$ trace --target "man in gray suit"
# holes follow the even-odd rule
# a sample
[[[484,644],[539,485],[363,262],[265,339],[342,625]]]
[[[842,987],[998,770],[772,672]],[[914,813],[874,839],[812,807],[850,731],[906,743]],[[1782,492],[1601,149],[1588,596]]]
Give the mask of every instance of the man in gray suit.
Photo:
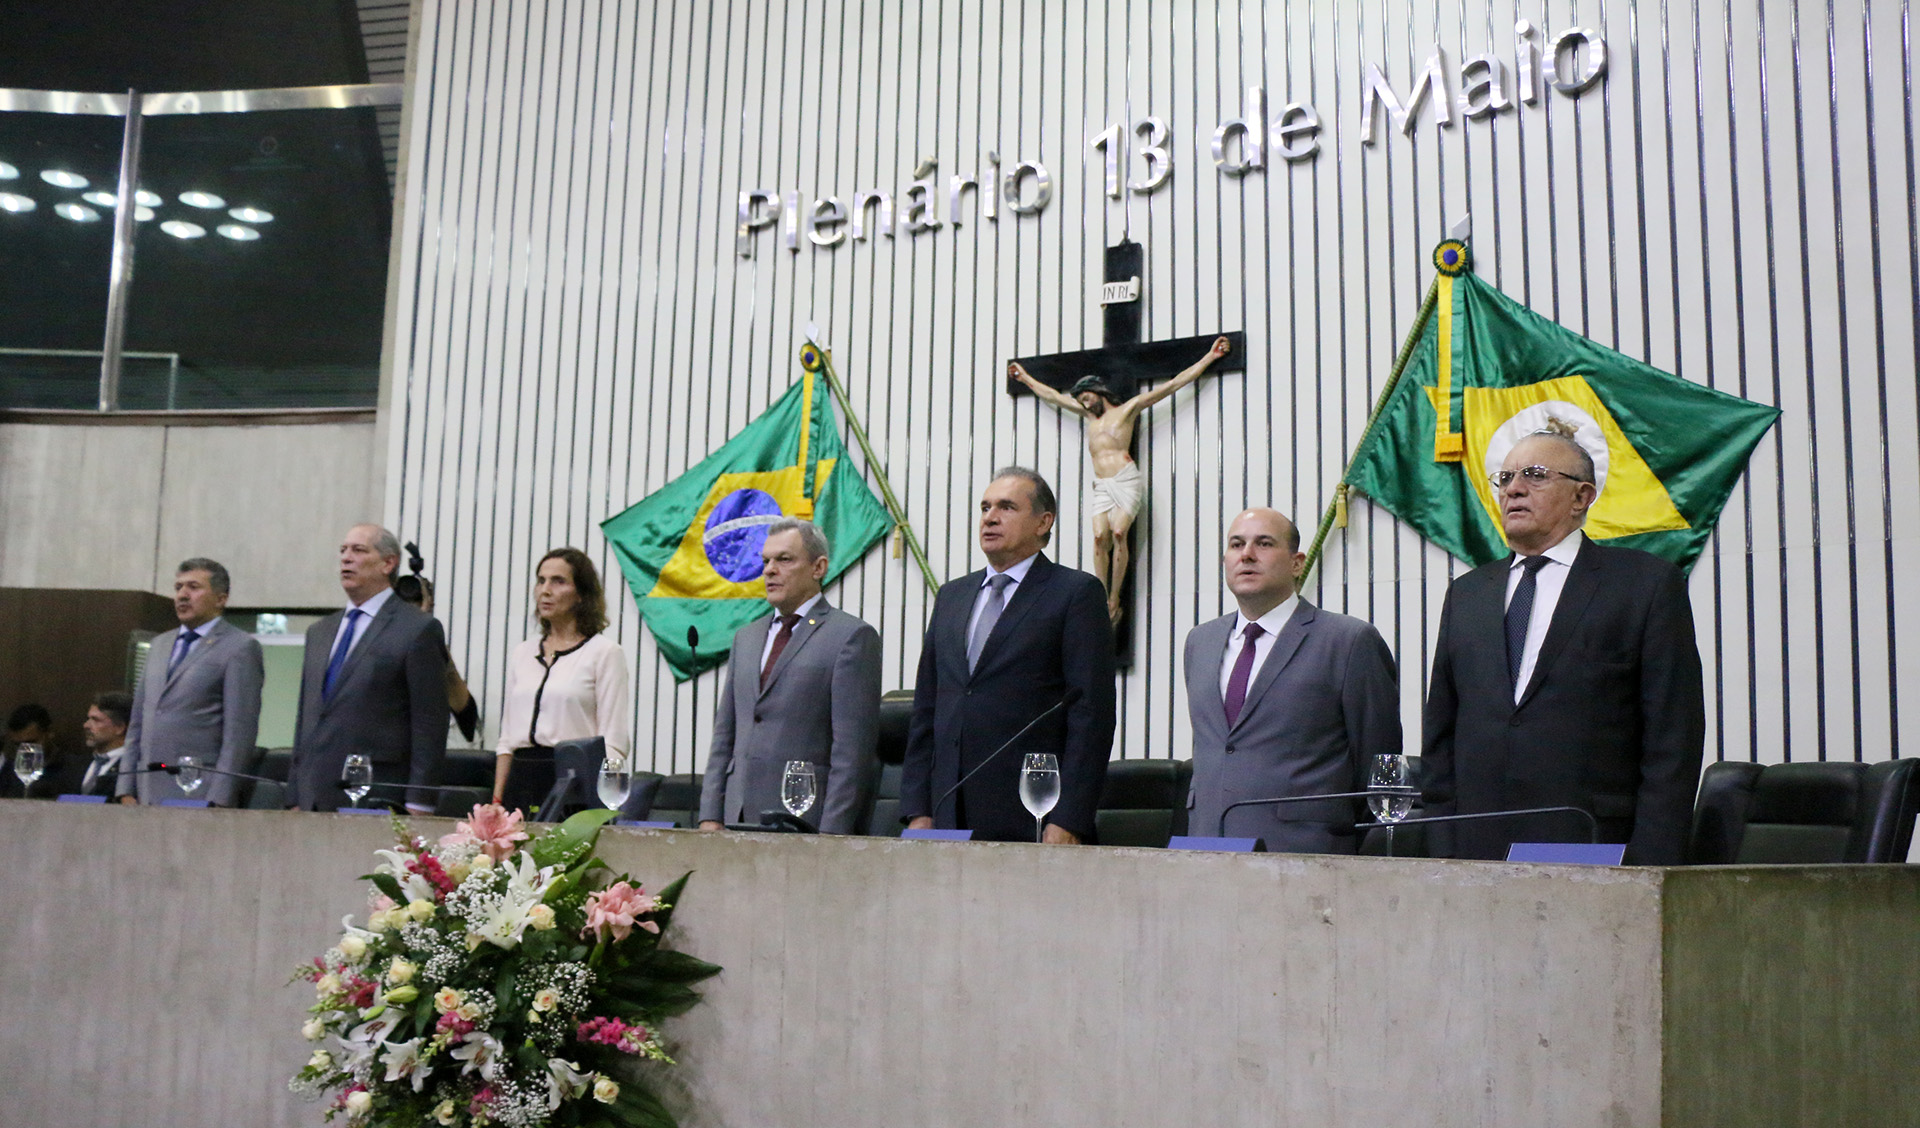
[[[818,800],[804,817],[825,833],[863,833],[867,826],[878,770],[876,754],[880,689],[880,642],[874,627],[826,603],[820,588],[828,569],[829,541],[811,521],[785,517],[771,524],[762,551],[767,598],[777,614],[751,623],[735,634],[726,687],[718,706],[700,808],[700,829],[717,831],[726,823],[758,822],[763,811],[780,809],[784,764],[795,759],[814,762]]]
[[[1188,801],[1191,834],[1219,835],[1222,813],[1238,800],[1348,792],[1363,789],[1372,755],[1402,753],[1396,674],[1392,655],[1374,626],[1362,620],[1319,609],[1299,597],[1294,586],[1305,560],[1293,522],[1273,509],[1255,508],[1239,514],[1228,528],[1224,565],[1227,585],[1237,600],[1239,611],[1193,628],[1185,645],[1185,678],[1194,738],[1193,781]],[[1263,838],[1275,852],[1354,853],[1358,840],[1351,829],[1362,811],[1355,801],[1239,807],[1227,815],[1226,836]]]
[[[264,677],[262,650],[256,639],[222,619],[231,590],[228,570],[215,560],[195,557],[182,562],[175,572],[174,607],[180,626],[155,637],[135,693],[115,792],[121,804],[148,803],[184,796],[176,777],[155,770],[156,763],[175,764],[186,758],[217,771],[205,773],[207,798],[213,806],[233,806],[242,780],[227,774],[241,771],[255,745]]]
[[[307,633],[295,742],[289,776],[288,807],[327,812],[342,807],[341,771],[349,754],[368,756],[375,785],[370,800],[393,803],[404,782],[408,809],[421,813],[432,812],[435,795],[428,789],[438,783],[449,732],[443,634],[437,620],[393,595],[392,582],[400,562],[400,544],[390,530],[366,523],[348,530],[339,552],[340,580],[351,606],[319,620]]]

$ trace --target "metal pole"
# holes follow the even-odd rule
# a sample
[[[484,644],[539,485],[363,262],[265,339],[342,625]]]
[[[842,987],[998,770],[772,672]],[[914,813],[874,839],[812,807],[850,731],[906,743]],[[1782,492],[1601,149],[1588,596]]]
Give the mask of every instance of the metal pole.
[[[868,464],[880,486],[884,501],[897,526],[902,532],[930,591],[937,591],[939,586],[919,542],[891,488],[882,465],[876,457],[861,425],[851,406],[832,366],[830,355],[824,347],[819,347],[824,369],[832,392],[851,428]]]
[[[134,243],[137,203],[136,197],[142,127],[142,100],[138,91],[129,89],[114,221],[114,238],[109,280],[110,285],[102,359],[99,401],[100,412],[114,412],[119,406],[122,359],[129,298],[134,266]]]

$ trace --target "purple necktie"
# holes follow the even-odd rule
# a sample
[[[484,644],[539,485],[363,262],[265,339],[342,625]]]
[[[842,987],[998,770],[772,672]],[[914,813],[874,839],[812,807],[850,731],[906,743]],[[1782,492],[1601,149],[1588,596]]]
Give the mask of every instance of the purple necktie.
[[[1227,687],[1224,705],[1227,722],[1230,727],[1236,723],[1244,706],[1256,651],[1255,643],[1265,632],[1257,622],[1250,622],[1245,629],[1242,647],[1231,673]]]

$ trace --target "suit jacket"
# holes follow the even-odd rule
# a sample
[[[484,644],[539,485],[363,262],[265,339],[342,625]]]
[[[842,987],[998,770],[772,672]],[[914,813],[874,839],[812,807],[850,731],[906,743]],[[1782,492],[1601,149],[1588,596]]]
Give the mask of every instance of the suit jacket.
[[[1231,614],[1195,627],[1186,638],[1185,681],[1194,737],[1192,786],[1188,797],[1190,833],[1217,835],[1226,806],[1239,800],[1353,791],[1365,788],[1372,756],[1402,752],[1396,672],[1390,649],[1370,622],[1319,609],[1302,599],[1275,639],[1249,690],[1237,722],[1227,724],[1219,673],[1237,616]],[[1364,816],[1361,800],[1239,808],[1228,816],[1226,834],[1265,839],[1270,851],[1354,854],[1359,839],[1351,827]]]
[[[1429,813],[1470,813],[1558,805],[1580,806],[1597,817],[1601,841],[1626,843],[1628,863],[1682,865],[1702,763],[1705,725],[1702,675],[1684,574],[1672,564],[1642,551],[1584,542],[1567,576],[1529,683],[1516,706],[1509,678],[1504,623],[1508,559],[1484,565],[1454,580],[1444,602],[1425,716],[1424,767]],[[1576,840],[1577,821],[1563,815],[1457,824],[1452,829],[1456,857],[1502,858],[1513,841]]]
[[[239,771],[256,743],[264,672],[261,646],[252,636],[221,619],[216,621],[176,668],[167,669],[180,628],[161,633],[152,641],[144,671],[137,685],[115,794],[136,796],[142,804],[184,796],[174,776],[139,769],[191,755],[200,765],[228,772]],[[232,806],[242,780],[208,771],[204,796],[216,806]]]
[[[804,816],[824,833],[865,833],[878,776],[878,712],[881,689],[881,645],[875,628],[821,599],[796,626],[763,688],[760,683],[761,655],[777,617],[768,616],[736,632],[725,690],[716,709],[712,747],[704,776],[699,819],[727,822],[758,822],[761,811],[782,809],[781,787],[785,764],[793,759],[815,762],[818,793],[815,806]]]
[[[967,633],[974,603],[985,577],[984,569],[945,584],[937,594],[918,669],[900,801],[902,821],[929,814],[940,828],[971,828],[979,839],[1034,841],[1034,821],[1018,800],[1018,778],[1023,753],[1054,752],[1059,758],[1062,794],[1048,820],[1090,842],[1115,728],[1114,646],[1104,590],[1093,575],[1054,564],[1042,553],[1011,596],[970,674],[967,665]],[[1071,702],[1042,721],[952,796],[940,797],[1029,723],[1070,695]]]
[[[443,633],[438,621],[396,597],[387,599],[373,619],[361,627],[363,633],[336,676],[333,694],[323,697],[325,675],[344,610],[325,617],[308,629],[287,803],[307,810],[332,811],[346,799],[337,783],[348,754],[367,754],[378,783],[408,782],[416,788],[438,785],[449,729]],[[432,807],[436,798],[432,791],[408,790],[405,802]],[[398,800],[398,787],[375,787],[368,799],[385,803]]]

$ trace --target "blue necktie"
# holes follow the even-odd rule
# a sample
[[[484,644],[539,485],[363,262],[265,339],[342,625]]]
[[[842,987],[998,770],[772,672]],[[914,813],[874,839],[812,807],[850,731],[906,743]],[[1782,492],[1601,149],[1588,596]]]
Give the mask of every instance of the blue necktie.
[[[1546,556],[1536,555],[1520,561],[1523,572],[1506,613],[1505,624],[1510,683],[1517,690],[1536,592],[1538,571],[1548,562]]]
[[[349,609],[346,615],[346,626],[331,656],[326,672],[323,684],[323,699],[330,697],[337,676],[345,661],[355,636],[358,619],[365,614],[359,608]]]
[[[185,658],[193,643],[200,637],[194,629],[183,629],[177,637],[169,663],[167,671],[170,675]]]

